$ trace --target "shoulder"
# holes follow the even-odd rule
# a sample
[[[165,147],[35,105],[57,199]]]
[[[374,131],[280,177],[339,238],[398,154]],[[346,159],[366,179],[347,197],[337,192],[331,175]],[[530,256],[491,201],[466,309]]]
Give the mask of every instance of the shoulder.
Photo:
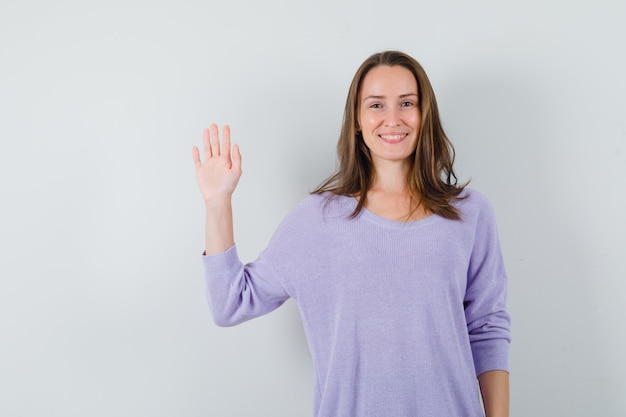
[[[472,219],[475,221],[481,218],[493,219],[494,215],[493,207],[489,199],[482,193],[474,189],[469,188],[465,188],[459,196],[459,200],[455,201],[453,204],[460,210],[463,221],[468,221]]]
[[[472,188],[466,187],[459,196],[462,199],[458,201],[462,204],[459,205],[476,206],[491,206],[490,202],[486,195]]]
[[[356,206],[356,200],[349,197],[337,195],[326,192],[321,194],[310,194],[302,200],[292,209],[287,218],[300,218],[318,219],[333,218],[349,216]]]
[[[301,200],[287,215],[278,227],[272,238],[270,246],[266,252],[266,256],[273,259],[277,259],[287,254],[300,257],[305,256],[315,247],[323,246],[330,236],[337,232],[338,226],[346,224],[354,207],[350,208],[350,198],[325,194],[311,194]]]
[[[307,235],[324,226],[328,226],[330,222],[343,221],[348,219],[356,204],[351,198],[327,193],[321,194],[311,194],[305,197],[291,209],[280,225],[277,231],[277,235]]]

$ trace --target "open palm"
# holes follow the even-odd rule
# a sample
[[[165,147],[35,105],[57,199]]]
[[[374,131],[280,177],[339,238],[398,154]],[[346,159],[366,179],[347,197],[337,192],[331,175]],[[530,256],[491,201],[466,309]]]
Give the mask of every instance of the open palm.
[[[234,145],[231,150],[230,131],[229,125],[224,126],[222,132],[222,140],[220,145],[219,131],[216,124],[212,124],[209,129],[206,129],[203,134],[204,158],[203,162],[200,157],[200,152],[198,148],[194,146],[192,152],[193,160],[196,167],[196,175],[198,184],[202,195],[205,201],[221,197],[230,197],[234,191],[241,176],[241,156],[238,146]]]

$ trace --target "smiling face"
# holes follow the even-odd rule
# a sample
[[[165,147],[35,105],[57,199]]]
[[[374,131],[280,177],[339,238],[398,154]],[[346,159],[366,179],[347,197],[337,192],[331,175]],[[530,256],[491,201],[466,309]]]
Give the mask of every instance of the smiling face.
[[[416,78],[407,68],[398,65],[394,66],[379,65],[368,72],[363,81],[358,101],[358,124],[364,141],[369,150],[375,168],[386,161],[395,161],[410,164],[413,159],[409,159],[415,151],[421,123],[421,118],[418,100],[418,88]]]

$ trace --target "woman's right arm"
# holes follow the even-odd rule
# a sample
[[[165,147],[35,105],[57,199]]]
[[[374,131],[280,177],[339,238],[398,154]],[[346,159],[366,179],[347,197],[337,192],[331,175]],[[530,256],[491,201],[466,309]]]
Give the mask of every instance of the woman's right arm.
[[[223,126],[221,145],[218,128],[214,123],[203,135],[204,156],[201,161],[199,148],[194,147],[192,151],[198,184],[205,203],[206,211],[206,240],[205,253],[203,257],[208,300],[215,323],[221,326],[231,326],[270,312],[280,306],[289,296],[279,281],[274,278],[272,269],[263,258],[244,266],[240,261],[234,243],[231,198],[241,175],[241,157],[237,144],[231,147],[229,126]]]
[[[196,175],[198,184],[205,203],[206,213],[206,226],[205,230],[206,236],[205,247],[206,255],[211,255],[223,252],[234,245],[233,221],[232,216],[232,195],[241,176],[241,155],[237,145],[231,146],[229,125],[224,126],[222,132],[222,140],[220,145],[219,131],[216,124],[212,124],[203,134],[204,162],[200,157],[200,150],[194,146],[192,152],[193,160],[196,167]]]

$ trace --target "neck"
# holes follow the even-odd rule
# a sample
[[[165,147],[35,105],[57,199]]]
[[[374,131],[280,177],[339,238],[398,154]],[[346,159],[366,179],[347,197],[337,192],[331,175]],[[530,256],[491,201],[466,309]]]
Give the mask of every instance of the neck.
[[[383,163],[376,164],[373,175],[373,181],[370,189],[388,193],[398,194],[409,193],[407,185],[407,178],[410,168],[408,162],[409,161],[397,162],[386,161]]]
[[[426,217],[432,213],[422,205],[419,196],[412,195],[407,185],[406,174],[401,175],[376,175],[373,182],[372,187],[368,190],[365,203],[365,207],[370,211],[379,216],[389,219],[399,221],[416,221]]]

